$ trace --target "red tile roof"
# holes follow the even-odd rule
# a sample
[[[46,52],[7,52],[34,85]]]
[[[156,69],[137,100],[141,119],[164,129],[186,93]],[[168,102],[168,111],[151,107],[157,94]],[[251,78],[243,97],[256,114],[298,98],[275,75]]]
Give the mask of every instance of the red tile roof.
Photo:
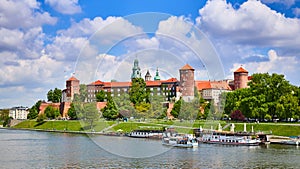
[[[78,79],[73,76],[71,77],[66,81],[80,81]]]
[[[238,68],[234,73],[247,73],[249,72],[242,67]]]
[[[99,80],[96,81],[90,84],[93,85],[104,85],[104,82],[103,82]]]
[[[198,91],[205,89],[218,89],[231,90],[231,89],[227,82],[225,81],[195,81],[195,86],[196,86]]]
[[[211,88],[211,84],[210,81],[195,81],[196,84],[195,84],[198,90],[199,91],[205,89]]]
[[[194,70],[194,68],[193,68],[188,64],[184,65],[180,70]]]
[[[161,85],[161,81],[146,81],[146,86],[160,86]]]

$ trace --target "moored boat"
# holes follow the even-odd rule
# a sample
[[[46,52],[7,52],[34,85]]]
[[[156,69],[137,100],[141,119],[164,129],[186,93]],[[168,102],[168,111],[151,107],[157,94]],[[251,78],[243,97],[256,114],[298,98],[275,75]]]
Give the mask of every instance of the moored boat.
[[[199,142],[206,143],[216,144],[231,145],[235,145],[254,146],[259,146],[257,145],[261,144],[261,140],[259,140],[257,135],[249,133],[238,133],[232,132],[216,131],[212,131],[210,132],[202,133],[200,137],[198,139]]]
[[[187,148],[191,148],[198,147],[198,142],[196,138],[191,135],[186,135],[182,136],[178,135],[177,136],[165,137],[162,139],[162,144],[167,146],[178,147]]]
[[[161,139],[163,134],[161,130],[135,130],[131,132],[127,135],[130,137],[139,138],[146,138]]]

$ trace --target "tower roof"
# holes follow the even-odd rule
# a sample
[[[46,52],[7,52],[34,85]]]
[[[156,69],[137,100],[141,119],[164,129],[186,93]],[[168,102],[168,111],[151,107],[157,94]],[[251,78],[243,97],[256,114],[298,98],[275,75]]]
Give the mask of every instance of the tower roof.
[[[154,78],[155,82],[157,80],[161,80],[160,79],[158,68],[157,68],[155,77]]]
[[[78,79],[73,76],[71,77],[66,81],[80,81]]]
[[[195,69],[188,64],[184,65],[180,70],[193,70]]]
[[[246,71],[241,65],[241,67],[237,69],[234,73],[248,73],[247,69]]]

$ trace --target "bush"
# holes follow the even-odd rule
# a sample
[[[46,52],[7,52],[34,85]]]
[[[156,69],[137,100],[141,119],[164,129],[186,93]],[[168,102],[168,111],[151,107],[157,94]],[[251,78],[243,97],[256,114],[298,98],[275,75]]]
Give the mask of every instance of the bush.
[[[39,122],[43,122],[46,118],[45,114],[39,114],[36,121],[39,123]]]

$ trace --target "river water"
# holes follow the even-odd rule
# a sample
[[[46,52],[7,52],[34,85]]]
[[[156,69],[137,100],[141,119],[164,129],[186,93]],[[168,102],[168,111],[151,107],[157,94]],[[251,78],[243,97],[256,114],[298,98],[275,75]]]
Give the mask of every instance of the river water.
[[[171,148],[162,146],[160,141],[156,140],[137,139],[125,137],[103,136],[98,135],[90,136],[79,134],[53,133],[30,131],[0,129],[0,168],[300,168],[300,148],[295,146],[272,145],[255,147],[200,144],[198,148],[191,149],[179,148]]]

